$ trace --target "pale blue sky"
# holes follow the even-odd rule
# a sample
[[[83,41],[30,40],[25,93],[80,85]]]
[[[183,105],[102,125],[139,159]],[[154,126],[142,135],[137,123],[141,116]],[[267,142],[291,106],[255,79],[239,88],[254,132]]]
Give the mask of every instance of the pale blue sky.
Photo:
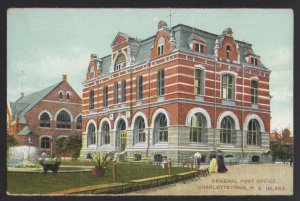
[[[149,37],[155,34],[157,30],[157,24],[159,20],[165,20],[169,25],[169,18],[165,17],[169,14],[169,9],[8,9],[8,26],[7,33],[8,49],[7,56],[8,64],[7,68],[8,96],[8,101],[14,101],[19,98],[23,79],[23,90],[26,95],[61,81],[62,74],[68,74],[68,79],[70,83],[80,96],[82,91],[82,81],[84,81],[89,59],[91,53],[96,53],[100,58],[111,53],[110,45],[116,35],[120,31],[141,39]],[[276,128],[293,127],[293,10],[281,9],[171,9],[175,13],[172,18],[172,26],[181,23],[219,35],[227,26],[233,29],[235,39],[251,43],[255,52],[260,55],[262,61],[271,71],[271,93],[273,97],[271,101],[272,129]],[[23,68],[24,74],[21,80],[21,73]]]

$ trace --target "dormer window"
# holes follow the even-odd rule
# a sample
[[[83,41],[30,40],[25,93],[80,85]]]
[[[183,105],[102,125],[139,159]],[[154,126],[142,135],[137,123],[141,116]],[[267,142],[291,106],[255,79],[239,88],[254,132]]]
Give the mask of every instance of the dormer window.
[[[95,75],[94,67],[91,67],[90,72],[90,79],[92,79],[96,76]]]
[[[258,59],[254,57],[251,57],[251,64],[255,66],[259,65],[258,64]]]
[[[226,59],[230,59],[231,48],[228,44],[226,47]]]
[[[158,56],[163,54],[164,52],[165,41],[164,37],[160,37],[158,41],[157,49],[158,53]]]
[[[197,52],[204,53],[204,45],[202,44],[196,43],[195,46],[195,48]]]
[[[120,69],[125,67],[126,65],[126,58],[124,54],[119,54],[117,58],[116,59],[114,68],[114,72],[115,71],[121,70]]]

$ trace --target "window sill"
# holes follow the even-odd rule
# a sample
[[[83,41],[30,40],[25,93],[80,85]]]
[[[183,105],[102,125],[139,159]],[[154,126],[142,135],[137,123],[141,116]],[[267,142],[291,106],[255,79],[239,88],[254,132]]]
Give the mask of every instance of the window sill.
[[[234,144],[228,143],[229,144],[224,143],[220,143],[221,148],[222,147],[226,147],[230,148],[235,147]]]
[[[136,103],[137,106],[141,106],[142,105],[142,101],[141,100],[137,100]]]
[[[147,145],[147,143],[145,142],[139,142],[135,144],[134,143],[133,147],[146,147]]]
[[[88,145],[87,148],[96,148],[96,144],[91,144],[93,145]]]
[[[204,95],[200,95],[196,94],[195,96],[195,100],[198,101],[204,101]]]
[[[164,100],[164,96],[158,96],[157,98],[157,102],[163,102]]]
[[[103,110],[105,112],[109,111],[108,107],[104,107]]]
[[[224,105],[228,105],[235,106],[235,100],[231,99],[222,99],[222,104]]]
[[[258,109],[258,104],[253,104],[252,102],[251,108],[256,109]]]
[[[204,147],[208,146],[208,144],[203,142],[197,142],[199,143],[194,142],[190,142],[190,146],[199,147]]]
[[[51,127],[38,127],[41,129],[51,129]]]
[[[55,128],[55,130],[73,130],[70,128]]]

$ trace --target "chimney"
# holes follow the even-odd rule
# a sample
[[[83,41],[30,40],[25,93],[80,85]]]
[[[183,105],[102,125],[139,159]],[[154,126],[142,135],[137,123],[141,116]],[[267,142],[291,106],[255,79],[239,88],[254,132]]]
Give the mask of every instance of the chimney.
[[[67,80],[67,75],[65,73],[63,76],[63,81],[66,82]]]
[[[21,98],[24,97],[24,92],[21,92]]]
[[[19,131],[19,115],[16,115],[15,119],[16,117],[15,122],[15,133],[18,133]]]

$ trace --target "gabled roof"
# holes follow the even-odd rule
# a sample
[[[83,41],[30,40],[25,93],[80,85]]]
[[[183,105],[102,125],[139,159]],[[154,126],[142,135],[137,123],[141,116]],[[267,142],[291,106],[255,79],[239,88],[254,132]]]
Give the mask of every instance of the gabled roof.
[[[41,90],[28,95],[22,97],[17,100],[16,102],[12,103],[11,102],[11,107],[12,113],[14,117],[17,115],[19,116],[19,123],[25,124],[26,122],[25,118],[25,114],[47,95],[55,88],[63,82],[60,82],[51,86]]]

